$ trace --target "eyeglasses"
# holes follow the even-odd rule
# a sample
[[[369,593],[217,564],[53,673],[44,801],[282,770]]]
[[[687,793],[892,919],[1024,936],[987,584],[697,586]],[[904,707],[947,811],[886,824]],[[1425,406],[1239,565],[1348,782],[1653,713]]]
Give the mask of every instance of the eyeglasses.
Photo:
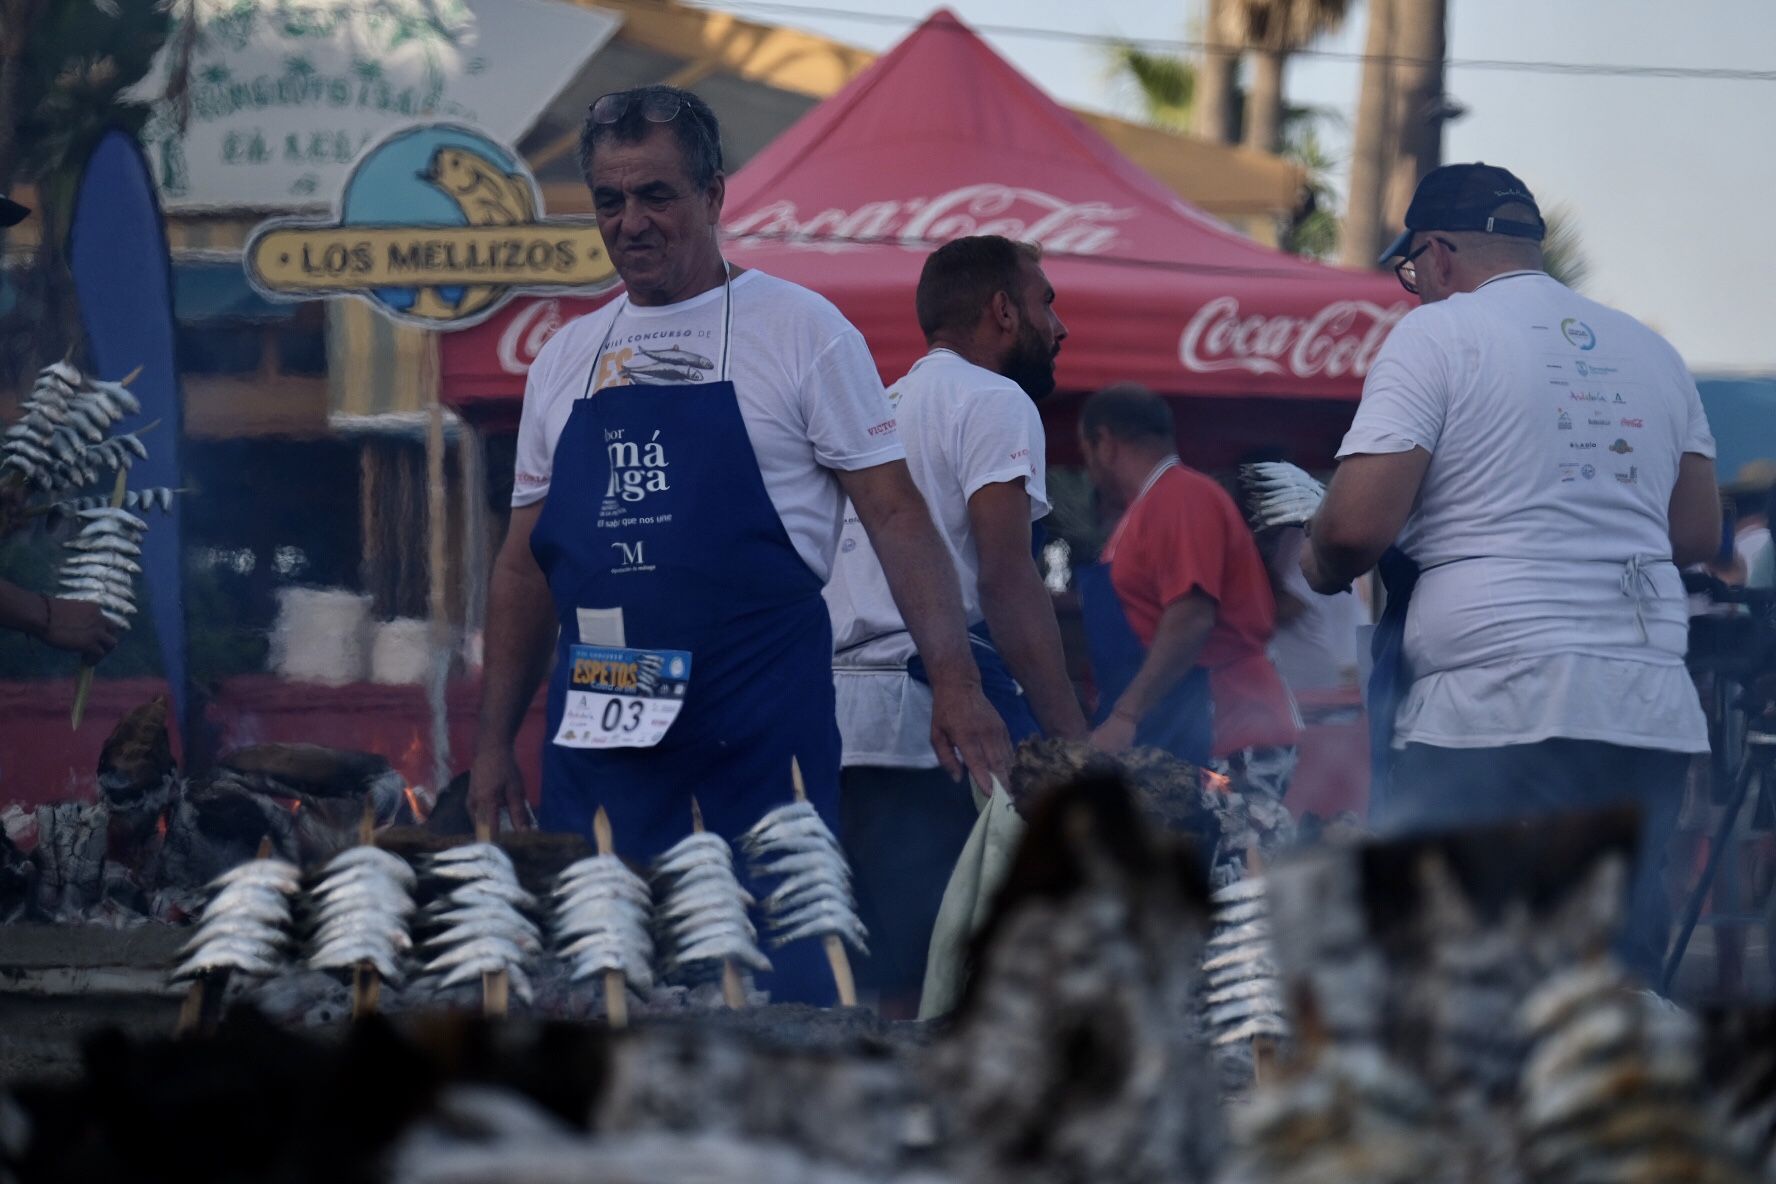
[[[1440,242],[1453,253],[1458,249],[1453,242],[1444,238],[1427,238],[1423,244],[1405,256],[1394,268],[1395,274],[1405,291],[1415,295],[1420,294],[1417,285],[1415,261],[1428,250],[1433,241]]]
[[[592,104],[589,110],[593,122],[602,125],[615,124],[626,114],[632,103],[639,102],[641,116],[649,122],[657,124],[671,123],[686,107],[681,95],[670,91],[654,90],[639,94],[633,91],[614,92],[603,95]]]

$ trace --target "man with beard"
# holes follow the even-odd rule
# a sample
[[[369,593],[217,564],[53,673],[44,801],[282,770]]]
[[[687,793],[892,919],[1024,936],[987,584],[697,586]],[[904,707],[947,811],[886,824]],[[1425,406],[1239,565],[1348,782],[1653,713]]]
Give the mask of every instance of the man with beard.
[[[1033,558],[1032,524],[1047,514],[1044,429],[1035,404],[1055,388],[1055,358],[1066,335],[1036,248],[995,235],[952,240],[927,258],[918,284],[915,309],[930,350],[890,391],[910,470],[954,561],[984,689],[1006,722],[1013,743],[1037,734],[1083,739],[1088,729],[1068,678],[1052,602]],[[932,702],[923,668],[872,547],[853,512],[848,514],[827,596],[835,637],[834,675],[842,740],[841,811],[843,839],[853,863],[860,906],[875,951],[858,972],[888,1010],[917,993],[940,898],[977,813],[969,794],[936,769],[929,737]]]

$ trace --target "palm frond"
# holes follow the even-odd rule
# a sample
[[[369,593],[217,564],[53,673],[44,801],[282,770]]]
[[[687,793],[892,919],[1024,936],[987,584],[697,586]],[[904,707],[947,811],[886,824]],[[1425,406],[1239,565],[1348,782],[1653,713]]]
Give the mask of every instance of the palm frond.
[[[1153,125],[1178,130],[1188,129],[1195,90],[1195,69],[1182,57],[1152,53],[1130,43],[1119,43],[1108,48],[1109,72],[1112,79],[1120,79],[1140,107],[1144,119]]]

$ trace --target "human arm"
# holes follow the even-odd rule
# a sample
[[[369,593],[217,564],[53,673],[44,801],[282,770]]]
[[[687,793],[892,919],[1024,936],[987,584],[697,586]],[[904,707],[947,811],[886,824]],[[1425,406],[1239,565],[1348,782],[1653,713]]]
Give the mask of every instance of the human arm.
[[[939,761],[952,778],[960,779],[964,764],[984,791],[990,776],[1007,777],[1011,749],[1005,725],[982,694],[980,676],[967,640],[956,571],[903,460],[896,460],[863,468],[836,470],[838,479],[853,505],[881,564],[891,594],[924,663],[933,693],[932,739]]]
[[[1721,529],[1721,510],[1714,463],[1711,457],[1686,451],[1680,458],[1679,471],[1669,503],[1668,526],[1673,561],[1679,568],[1713,559],[1720,547]]]
[[[1357,577],[1370,570],[1398,536],[1410,514],[1432,454],[1421,446],[1406,451],[1348,456],[1340,463],[1323,502],[1307,528],[1307,544],[1302,553],[1302,570],[1311,588],[1323,595],[1343,591]]]
[[[1216,601],[1197,589],[1164,607],[1143,663],[1114,706],[1109,717],[1092,733],[1091,743],[1104,751],[1119,752],[1132,746],[1139,723],[1192,669],[1218,617]]]
[[[0,580],[0,628],[15,630],[39,639],[56,649],[78,653],[89,662],[96,662],[115,648],[118,638],[114,626],[104,618],[98,605],[89,602],[53,598]]]
[[[1047,736],[1084,740],[1089,730],[1068,678],[1053,601],[1032,558],[1029,495],[1022,480],[985,484],[967,499],[970,527],[979,555],[979,591],[982,608],[995,645],[1023,689],[1038,722]]]
[[[485,627],[485,658],[475,754],[470,773],[469,809],[475,820],[493,825],[502,806],[515,829],[528,829],[530,818],[524,787],[515,761],[516,736],[550,661],[558,628],[548,584],[530,549],[530,537],[543,505],[542,501],[513,509],[507,534],[493,565]]]

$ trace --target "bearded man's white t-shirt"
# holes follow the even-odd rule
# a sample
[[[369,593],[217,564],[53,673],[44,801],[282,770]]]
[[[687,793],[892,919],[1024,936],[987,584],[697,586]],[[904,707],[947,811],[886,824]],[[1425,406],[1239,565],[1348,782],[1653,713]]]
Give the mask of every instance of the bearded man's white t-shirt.
[[[641,307],[620,298],[564,326],[543,347],[529,370],[518,437],[512,505],[518,508],[540,502],[548,493],[556,445],[578,398],[611,386],[635,384],[689,384],[718,381],[724,348],[742,419],[769,498],[798,553],[823,583],[828,577],[841,531],[845,498],[833,471],[861,469],[904,458],[893,412],[863,337],[829,301],[806,288],[751,269],[732,279],[731,342],[724,342],[725,285],[672,305]],[[696,464],[693,455],[669,458],[669,463]]]
[[[1582,297],[1541,271],[1495,276],[1476,291],[1415,309],[1394,328],[1366,378],[1362,400],[1338,455],[1390,454],[1422,446],[1431,457],[1416,503],[1397,543],[1422,569],[1407,615],[1403,649],[1411,684],[1396,716],[1395,742],[1463,748],[1519,745],[1559,737],[1681,752],[1707,752],[1706,723],[1685,667],[1688,609],[1669,539],[1669,505],[1684,453],[1713,458],[1715,448],[1694,381],[1673,347],[1630,316]]]
[[[938,348],[925,355],[889,390],[913,480],[924,499],[956,569],[965,617],[971,628],[985,620],[979,587],[979,554],[968,509],[969,499],[986,485],[1019,482],[1029,502],[1031,522],[1048,515],[1045,431],[1035,403],[1015,381],[971,362],[951,350]],[[835,681],[844,766],[928,768],[939,764],[930,741],[931,693],[904,671],[915,650],[880,563],[856,515],[848,510],[839,554],[825,593],[835,636]]]

